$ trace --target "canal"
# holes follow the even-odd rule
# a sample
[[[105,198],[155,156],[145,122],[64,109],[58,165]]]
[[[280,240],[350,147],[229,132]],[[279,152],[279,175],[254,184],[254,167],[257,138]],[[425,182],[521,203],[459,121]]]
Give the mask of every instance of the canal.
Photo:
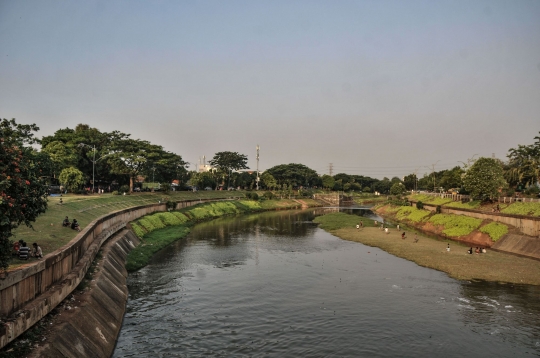
[[[540,356],[540,288],[532,286],[520,286],[481,282],[461,282],[450,278],[445,274],[390,255],[379,249],[339,239],[318,228],[311,222],[318,210],[272,212],[219,219],[195,226],[189,236],[156,255],[150,265],[128,277],[129,296],[127,310],[113,357],[203,357],[433,357]]]

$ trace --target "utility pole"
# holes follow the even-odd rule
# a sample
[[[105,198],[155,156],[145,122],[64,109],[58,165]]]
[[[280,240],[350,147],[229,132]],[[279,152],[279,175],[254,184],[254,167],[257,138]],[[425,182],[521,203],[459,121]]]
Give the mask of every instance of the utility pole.
[[[437,162],[431,165],[431,168],[427,167],[427,168],[432,170],[433,182],[433,190],[436,191],[435,184],[435,170],[434,170],[436,165],[440,160],[437,161]]]
[[[418,175],[419,168],[416,168],[414,172],[414,183],[413,185],[415,193],[417,191]]]
[[[260,148],[258,144],[257,143],[256,150],[256,158],[257,162],[256,175],[256,189],[258,192],[259,188],[259,179],[260,181],[259,174],[259,152]]]
[[[329,163],[329,175],[332,176],[333,172],[333,163]]]

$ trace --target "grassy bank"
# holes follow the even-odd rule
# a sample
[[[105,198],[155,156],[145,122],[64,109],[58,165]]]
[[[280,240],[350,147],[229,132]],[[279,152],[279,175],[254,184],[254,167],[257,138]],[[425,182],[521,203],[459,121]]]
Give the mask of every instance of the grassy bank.
[[[491,242],[495,242],[499,239],[511,229],[509,226],[501,223],[496,223],[471,217],[465,215],[445,214],[438,214],[429,210],[408,206],[397,206],[389,204],[377,208],[376,211],[386,216],[389,216],[408,225],[449,237],[457,239],[462,238],[477,232],[483,233],[488,235]]]
[[[265,200],[261,201],[243,200],[225,201],[200,204],[177,211],[169,212],[160,212],[145,216],[129,224],[131,228],[142,241],[140,245],[131,251],[127,258],[126,269],[131,272],[146,266],[153,254],[179,239],[186,237],[190,231],[189,227],[195,223],[223,216],[262,211],[301,208],[302,204],[294,200],[282,199],[280,200]],[[309,199],[301,201],[310,206],[321,206],[318,202]]]
[[[461,280],[483,280],[499,282],[540,285],[540,261],[515,256],[492,251],[485,254],[475,254],[471,255],[466,253],[468,247],[449,240],[438,240],[417,234],[418,242],[414,243],[414,233],[408,231],[406,240],[401,239],[401,231],[392,228],[388,234],[377,228],[369,226],[358,231],[355,227],[359,217],[342,213],[333,213],[318,217],[314,221],[320,224],[320,227],[343,239],[362,243],[369,246],[377,247],[391,254],[414,262],[422,266],[445,272],[451,277]],[[451,251],[447,253],[446,248],[450,242]]]
[[[35,241],[42,247],[44,255],[54,251],[71,241],[78,233],[70,228],[62,227],[61,223],[66,215],[71,221],[74,217],[83,228],[94,220],[103,215],[126,208],[150,204],[171,200],[173,201],[218,198],[227,198],[233,195],[243,197],[245,193],[241,192],[210,191],[192,192],[183,192],[171,192],[167,194],[158,192],[154,193],[139,193],[125,196],[108,194],[96,195],[75,195],[69,194],[61,197],[63,204],[59,205],[60,197],[49,197],[48,207],[47,211],[39,216],[31,229],[23,225],[16,229],[11,240],[17,241],[21,239],[30,245]],[[14,268],[30,262],[13,259],[9,268]]]

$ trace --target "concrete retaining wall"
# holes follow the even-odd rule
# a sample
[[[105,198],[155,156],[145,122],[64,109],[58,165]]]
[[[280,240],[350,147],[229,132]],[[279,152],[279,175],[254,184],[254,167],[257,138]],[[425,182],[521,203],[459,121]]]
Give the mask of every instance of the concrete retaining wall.
[[[62,322],[56,326],[48,338],[48,343],[32,353],[31,357],[110,357],[114,351],[116,340],[120,331],[128,297],[128,292],[126,283],[127,275],[125,264],[129,252],[139,244],[139,239],[131,230],[124,229],[108,241],[103,250],[103,259],[90,287],[86,294],[88,295],[81,307],[69,312],[64,311],[64,316],[69,314],[69,317],[63,317]]]
[[[127,223],[145,215],[160,211],[167,211],[166,205],[159,203],[126,209],[105,215],[95,220],[91,223],[70,242],[54,252],[46,255],[44,259],[31,265],[10,271],[0,279],[0,315],[1,319],[0,334],[0,349],[36,323],[53,309],[69,295],[81,282],[103,243],[118,231],[124,228]],[[224,200],[205,199],[177,202],[176,208],[192,206],[203,202]]]

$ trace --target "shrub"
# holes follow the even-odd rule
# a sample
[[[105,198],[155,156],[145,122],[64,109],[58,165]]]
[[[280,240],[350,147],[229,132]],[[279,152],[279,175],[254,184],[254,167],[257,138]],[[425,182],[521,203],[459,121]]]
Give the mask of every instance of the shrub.
[[[145,231],[144,230],[141,226],[136,223],[132,223],[131,226],[132,229],[136,235],[140,238],[141,238],[145,235]]]
[[[159,216],[157,216],[161,213],[156,213],[158,214],[154,214],[147,216],[147,219],[151,222],[155,229],[165,228],[165,225],[161,220]]]
[[[527,215],[540,216],[540,202],[517,202],[510,205],[502,210],[503,213],[521,215]]]
[[[167,226],[170,226],[179,225],[183,223],[173,214],[169,212],[162,212],[164,213],[153,214],[157,216],[158,216],[161,221]]]
[[[156,229],[155,228],[152,223],[148,218],[148,216],[147,216],[138,220],[139,225],[140,225],[147,231],[145,232],[150,232]]]
[[[419,209],[423,209],[424,207],[423,203],[421,202],[423,201],[418,201],[416,204],[416,208]]]
[[[122,185],[121,187],[120,185],[119,192],[122,193],[129,193],[129,186],[127,185]]]
[[[429,223],[430,222],[436,225],[440,225],[444,227],[443,233],[449,236],[454,237],[467,235],[479,227],[482,221],[478,219],[462,215],[444,214],[436,214],[429,219]]]
[[[251,199],[252,197],[252,193],[251,192],[247,192],[245,195],[246,198]]]
[[[115,195],[119,195],[121,194],[117,191],[114,191],[110,194]]]
[[[263,195],[266,199],[270,200],[274,198],[274,194],[270,191],[266,191]]]
[[[506,225],[496,222],[492,222],[480,228],[479,231],[480,231],[489,235],[491,239],[495,242],[503,236],[508,233],[508,228]]]
[[[176,212],[171,212],[171,214],[173,214],[178,219],[180,223],[184,223],[188,221],[189,220],[187,216],[180,212],[178,212],[174,211]]]
[[[169,200],[166,202],[166,206],[169,210],[173,210],[175,208],[176,204],[174,201]]]
[[[251,195],[251,199],[255,201],[258,201],[259,199],[259,195],[256,193],[252,193]]]
[[[441,213],[441,207],[442,206],[438,205],[436,207],[436,213],[439,214]]]

